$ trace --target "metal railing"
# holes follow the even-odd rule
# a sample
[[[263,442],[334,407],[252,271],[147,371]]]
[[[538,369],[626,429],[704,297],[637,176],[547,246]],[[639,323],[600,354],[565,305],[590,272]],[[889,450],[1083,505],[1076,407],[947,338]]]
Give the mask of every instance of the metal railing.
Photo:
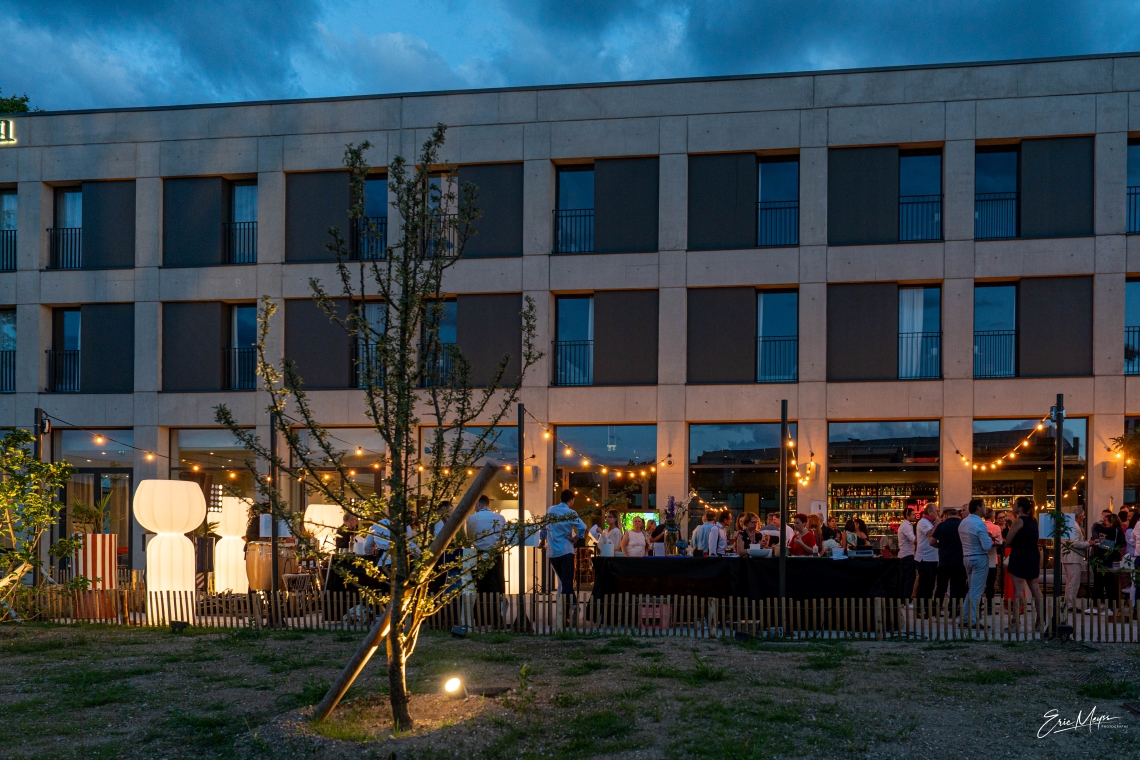
[[[942,240],[942,195],[899,196],[899,242],[937,241]]]
[[[974,377],[978,379],[989,378],[1011,378],[1017,375],[1016,349],[1017,339],[1017,330],[993,330],[991,331],[975,331],[974,336]]]
[[[232,222],[223,224],[224,231],[225,259],[227,264],[252,264],[257,262],[257,222]]]
[[[82,228],[49,228],[50,252],[49,269],[82,269]]]
[[[387,226],[387,216],[376,216],[372,217],[366,217],[354,223],[354,231],[350,253],[352,260],[376,260],[386,258]]]
[[[796,246],[798,242],[799,205],[798,201],[770,201],[757,203],[758,247]]]
[[[1140,375],[1140,326],[1126,326],[1124,340],[1124,374],[1129,375]]]
[[[559,209],[554,211],[554,253],[588,253],[594,251],[594,209]]]
[[[899,380],[924,379],[939,379],[941,375],[941,332],[905,332],[898,335],[898,376]]]
[[[779,383],[798,382],[798,336],[757,337],[757,369],[756,382],[761,383]]]
[[[420,247],[424,258],[432,258],[438,255],[447,256],[456,256],[458,252],[458,230],[455,222],[458,218],[458,214],[448,214],[433,210],[433,217],[431,223],[433,227],[430,234],[425,230],[421,237]]]
[[[17,267],[17,230],[13,229],[0,230],[0,271],[15,271]]]
[[[577,341],[557,341],[553,342],[554,350],[554,372],[553,385],[558,386],[589,386],[593,384],[593,342],[589,340],[579,340]]]
[[[383,385],[384,377],[381,367],[377,344],[361,341],[355,344],[352,370],[353,388],[367,388],[371,376],[372,381],[381,386]]]
[[[225,367],[225,390],[256,390],[257,370],[256,347],[223,348],[223,355]]]
[[[48,349],[47,353],[48,365],[48,392],[80,392],[80,350],[58,350]]]
[[[0,393],[14,393],[16,389],[16,350],[2,350],[0,353]]]
[[[1127,188],[1127,217],[1126,232],[1130,234],[1140,233],[1140,186],[1131,186]]]
[[[440,342],[435,352],[429,351],[425,352],[423,357],[424,369],[421,383],[421,387],[440,387],[449,385],[454,382],[453,371],[453,354],[456,344]],[[423,345],[420,350],[424,350]]]
[[[975,198],[975,239],[999,239],[1016,238],[1018,234],[1018,192],[1004,192],[1002,193],[976,193]]]

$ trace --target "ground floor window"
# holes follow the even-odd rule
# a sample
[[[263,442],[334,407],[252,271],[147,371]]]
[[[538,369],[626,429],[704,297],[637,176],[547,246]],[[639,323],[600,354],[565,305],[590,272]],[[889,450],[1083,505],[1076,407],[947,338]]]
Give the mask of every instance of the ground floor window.
[[[972,488],[973,495],[982,498],[990,508],[1000,511],[1008,510],[1017,496],[1029,496],[1039,508],[1052,508],[1055,502],[1055,455],[1056,427],[1051,421],[1036,419],[980,419],[973,422]],[[1067,418],[1064,422],[1064,460],[1062,509],[1072,511],[1079,505],[1084,505],[1087,485],[1086,469],[1087,418]]]
[[[339,486],[344,485],[347,490],[346,497],[350,502],[355,498],[367,498],[374,495],[383,483],[385,442],[375,429],[366,427],[334,428],[326,428],[328,442],[333,452],[341,456],[341,466],[350,484],[341,482],[341,476],[330,458],[318,447],[313,447],[308,431],[302,430],[298,433],[300,444],[311,451],[310,455],[321,480],[335,490]],[[310,503],[319,504],[329,501],[321,489],[310,483],[302,487],[298,482],[291,497],[295,511],[303,511]],[[301,466],[300,458],[291,454],[290,464],[294,467]]]
[[[254,462],[254,457],[228,429],[170,429],[170,478],[195,482],[200,485],[206,499],[208,512],[221,512],[221,498],[226,495],[254,500],[258,498],[254,477],[248,466],[248,462]]]
[[[562,489],[569,488],[575,492],[574,508],[582,512],[592,510],[596,513],[604,507],[618,510],[627,523],[636,512],[645,516],[656,511],[656,425],[591,425],[587,426],[558,426],[555,430],[555,457],[554,502],[558,502]],[[596,514],[588,522],[601,522],[600,515]]]
[[[496,464],[501,468],[482,493],[491,500],[491,507],[494,511],[513,510],[513,519],[517,519],[519,485],[518,470],[519,456],[517,426],[497,426],[489,430],[485,427],[475,426],[464,428],[462,432],[455,430],[444,431],[445,446],[451,447],[458,438],[463,450],[468,451],[487,433],[486,441],[492,446],[485,456],[475,460],[465,474],[454,501],[460,499],[470,486],[481,467],[488,462]],[[420,430],[422,458],[425,466],[437,456],[434,450],[436,427],[425,427]],[[533,512],[532,506],[527,512]]]

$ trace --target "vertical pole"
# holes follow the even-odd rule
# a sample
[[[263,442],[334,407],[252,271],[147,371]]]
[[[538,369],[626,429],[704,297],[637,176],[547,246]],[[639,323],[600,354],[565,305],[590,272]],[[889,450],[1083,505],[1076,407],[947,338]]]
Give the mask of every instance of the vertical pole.
[[[1065,415],[1063,394],[1058,394],[1053,416],[1056,429],[1055,450],[1055,504],[1053,532],[1054,549],[1053,566],[1053,605],[1052,636],[1057,637],[1060,623],[1060,607],[1059,603],[1061,578],[1061,538],[1063,534],[1061,505],[1064,491],[1063,476],[1064,419]]]
[[[778,562],[779,572],[779,596],[781,600],[785,598],[786,592],[786,557],[788,549],[786,538],[786,527],[788,515],[787,485],[788,447],[787,443],[789,436],[787,413],[787,400],[781,400],[781,432],[779,462],[779,535],[780,549]]]
[[[519,585],[517,626],[519,633],[529,628],[529,622],[526,616],[524,601],[526,589],[526,577],[524,515],[525,498],[524,489],[525,436],[524,432],[525,420],[525,409],[523,403],[518,403],[517,437],[518,453],[518,548],[519,552],[518,565],[518,579]]]
[[[41,461],[43,457],[42,444],[44,412],[41,408],[35,408],[34,413],[33,436],[34,436],[33,455],[36,460]],[[39,585],[39,562],[32,568],[32,580],[33,588]],[[66,525],[61,523],[59,528],[61,536]],[[66,515],[61,515],[62,519],[66,520]]]
[[[270,606],[272,618],[271,625],[275,626],[277,622],[277,607],[279,590],[279,559],[278,555],[279,545],[277,490],[278,486],[278,468],[276,463],[278,454],[277,413],[270,413],[270,470],[269,474],[270,484],[271,546],[271,588],[272,598]]]

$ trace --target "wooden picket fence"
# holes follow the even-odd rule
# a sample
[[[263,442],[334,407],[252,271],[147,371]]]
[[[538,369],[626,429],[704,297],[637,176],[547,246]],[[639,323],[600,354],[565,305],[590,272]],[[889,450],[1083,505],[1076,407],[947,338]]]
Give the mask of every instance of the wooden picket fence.
[[[599,599],[535,593],[524,598],[520,625],[518,595],[465,594],[439,610],[426,624],[432,630],[463,628],[474,633],[526,633],[538,635],[626,635],[643,637],[916,640],[1030,641],[1042,638],[1033,601],[995,598],[992,605],[982,600],[982,610],[970,626],[964,617],[962,600],[914,601],[881,598],[790,600],[761,600],[615,594]],[[313,630],[365,630],[381,612],[353,592],[333,592],[321,594],[280,592],[274,605],[272,594],[219,595],[200,592],[151,592],[121,589],[98,591],[39,591],[21,596],[15,609],[22,618],[60,623],[94,623],[129,626],[167,626],[176,621],[203,628],[279,628]],[[1140,625],[1136,607],[1126,600],[1112,603],[1078,599],[1078,610],[1062,609],[1062,625],[1071,625],[1074,640],[1095,643],[1135,643],[1140,641]],[[1053,598],[1045,597],[1045,621],[1052,622]]]

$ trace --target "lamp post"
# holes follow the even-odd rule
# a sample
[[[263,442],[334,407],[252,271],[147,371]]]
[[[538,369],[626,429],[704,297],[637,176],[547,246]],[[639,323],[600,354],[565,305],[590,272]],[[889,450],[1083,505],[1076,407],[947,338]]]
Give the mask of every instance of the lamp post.
[[[517,477],[518,481],[518,542],[519,562],[518,566],[519,584],[517,627],[518,632],[529,632],[530,624],[525,609],[526,574],[524,517],[525,513],[524,474],[525,450],[524,443],[525,409],[523,403],[518,403],[518,411],[517,433],[518,459]]]
[[[278,515],[278,475],[277,458],[278,454],[277,413],[270,413],[270,469],[269,473],[270,487],[269,492],[271,524],[271,586],[272,600],[270,609],[272,610],[272,625],[276,626],[278,620],[279,566],[278,546],[279,542]]]
[[[1054,604],[1052,626],[1052,635],[1055,639],[1060,633],[1060,609],[1061,557],[1062,553],[1061,544],[1063,534],[1062,519],[1063,521],[1062,502],[1064,490],[1063,481],[1064,411],[1063,394],[1057,394],[1056,404],[1050,412],[1056,429],[1054,460],[1055,474],[1055,508],[1053,516],[1054,567],[1052,588]]]
[[[781,430],[779,464],[779,535],[778,539],[780,548],[778,561],[779,575],[779,596],[782,601],[786,594],[786,556],[788,548],[785,540],[788,508],[787,492],[788,446],[789,434],[787,412],[787,400],[781,400]],[[784,609],[781,603],[781,616]]]

